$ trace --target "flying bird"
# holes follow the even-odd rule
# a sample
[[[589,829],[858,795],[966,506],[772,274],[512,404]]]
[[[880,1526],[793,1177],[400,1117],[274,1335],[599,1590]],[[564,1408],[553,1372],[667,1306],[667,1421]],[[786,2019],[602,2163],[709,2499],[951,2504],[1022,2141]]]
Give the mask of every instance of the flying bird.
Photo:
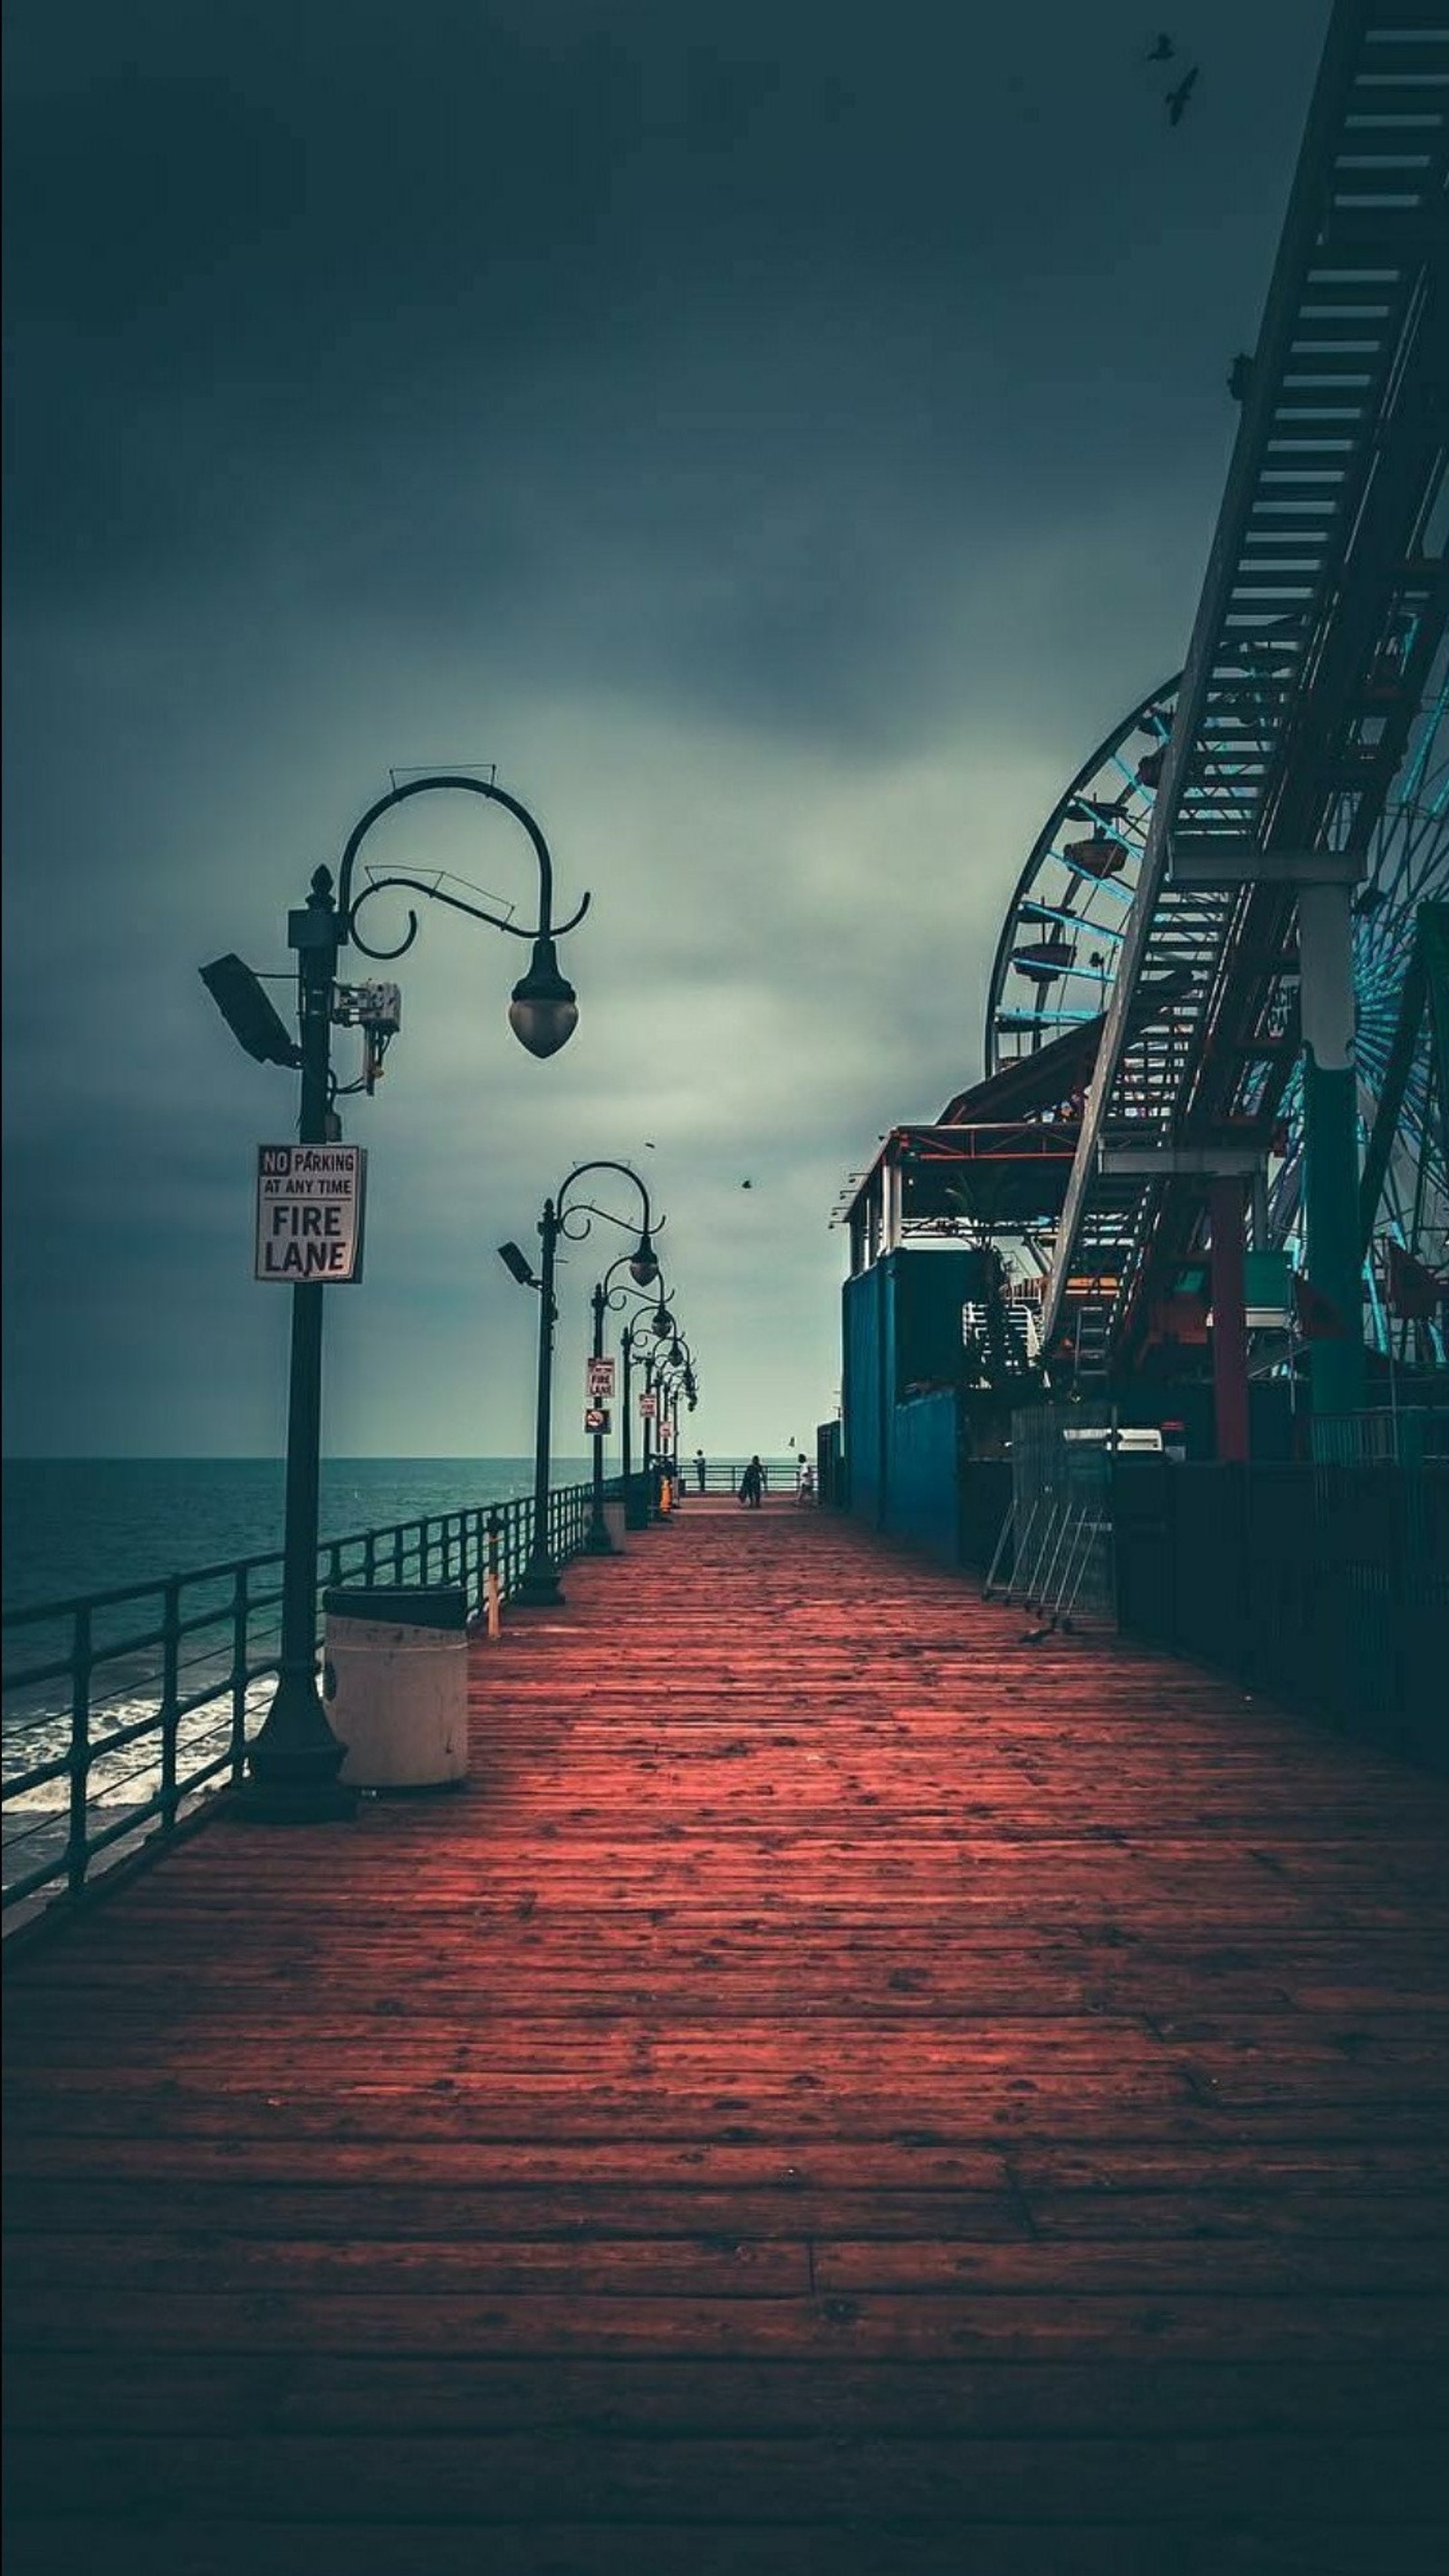
[[[753,1183],[751,1179],[747,1178],[741,1181],[740,1187],[745,1190],[749,1190],[753,1187]]]
[[[1175,89],[1165,95],[1169,125],[1174,127],[1180,123],[1199,75],[1199,65],[1192,65]]]
[[[1163,32],[1157,35],[1154,45],[1145,57],[1149,63],[1166,61],[1174,58],[1176,50],[1174,41],[1170,34]]]

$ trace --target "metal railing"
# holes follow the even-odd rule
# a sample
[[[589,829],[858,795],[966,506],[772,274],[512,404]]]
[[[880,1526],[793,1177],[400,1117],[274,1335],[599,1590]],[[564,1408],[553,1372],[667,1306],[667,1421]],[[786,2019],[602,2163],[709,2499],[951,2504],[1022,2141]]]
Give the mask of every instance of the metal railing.
[[[691,1456],[680,1457],[679,1466],[682,1495],[685,1500],[701,1491],[707,1496],[737,1495],[742,1473],[749,1462],[747,1458],[707,1459],[703,1488],[698,1485],[696,1466]],[[777,1497],[785,1496],[793,1499],[796,1488],[796,1462],[789,1457],[762,1458],[765,1494]],[[808,1462],[814,1466],[813,1453]]]
[[[1395,1464],[1412,1467],[1449,1462],[1449,1408],[1407,1407],[1366,1409],[1352,1414],[1312,1416],[1307,1426],[1309,1456],[1314,1464],[1325,1465]]]
[[[280,1651],[281,1549],[3,1615],[3,1908],[7,1918],[83,1890],[99,1860],[113,1862],[168,1836],[207,1799],[244,1778],[248,1741],[266,1714]],[[505,1603],[515,1592],[530,1550],[532,1499],[517,1497],[376,1527],[321,1543],[317,1559],[317,1596],[338,1586],[463,1584],[471,1613],[482,1609],[491,1549]],[[577,1483],[549,1493],[548,1542],[556,1563],[581,1551],[590,1518],[591,1486]]]
[[[1125,1633],[1237,1673],[1246,1692],[1261,1692],[1442,1769],[1449,1769],[1449,1717],[1443,1679],[1449,1660],[1449,1465],[1431,1460],[1416,1468],[1390,1462],[1215,1464],[1127,1458],[1114,1471],[1119,1624]]]
[[[1012,1498],[982,1585],[984,1596],[1022,1604],[1046,1618],[1052,1628],[1114,1619],[1113,1525],[1111,1471],[1117,1419],[1109,1402],[1018,1409],[1012,1416],[1011,1464]]]

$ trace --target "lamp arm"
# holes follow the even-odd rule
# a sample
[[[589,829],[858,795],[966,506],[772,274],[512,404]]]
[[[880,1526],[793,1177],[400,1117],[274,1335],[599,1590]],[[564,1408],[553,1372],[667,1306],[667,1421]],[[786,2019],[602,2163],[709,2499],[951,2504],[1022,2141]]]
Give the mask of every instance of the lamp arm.
[[[581,1201],[570,1204],[559,1218],[559,1230],[571,1241],[583,1240],[591,1231],[591,1220],[596,1217],[627,1231],[631,1230],[631,1222],[616,1213],[593,1202]],[[576,1227],[569,1221],[576,1218],[583,1219]]]
[[[539,921],[536,929],[526,929],[443,894],[415,878],[402,876],[379,880],[377,884],[402,884],[522,938],[547,940],[573,928],[582,918],[591,900],[587,892],[575,913],[555,930],[552,920],[553,868],[551,855],[543,832],[529,811],[515,798],[491,782],[463,774],[444,773],[408,781],[377,800],[359,820],[348,837],[340,865],[338,901],[340,941],[352,937],[354,914],[373,886],[354,899],[353,880],[358,854],[365,838],[382,816],[415,796],[444,789],[474,794],[504,807],[521,824],[533,848],[539,872]],[[408,935],[396,949],[368,949],[359,941],[366,954],[385,958],[402,954],[416,936],[416,916],[410,913]]]
[[[573,1168],[567,1175],[558,1192],[556,1204],[562,1213],[567,1192],[572,1183],[591,1171],[608,1170],[617,1172],[628,1178],[639,1191],[644,1213],[644,1231],[650,1235],[662,1229],[666,1220],[661,1219],[658,1228],[654,1224],[648,1188],[641,1175],[628,1164],[605,1158],[585,1162]],[[592,1213],[610,1217],[611,1221],[623,1225],[628,1221],[616,1217],[609,1211],[594,1207]]]

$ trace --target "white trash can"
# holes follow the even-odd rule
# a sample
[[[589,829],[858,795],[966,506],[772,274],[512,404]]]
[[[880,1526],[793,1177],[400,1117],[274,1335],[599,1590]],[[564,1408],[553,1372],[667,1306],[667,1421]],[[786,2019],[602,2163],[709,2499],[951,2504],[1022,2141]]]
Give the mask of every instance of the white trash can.
[[[330,1726],[346,1749],[339,1779],[355,1788],[406,1789],[446,1785],[466,1778],[468,1766],[466,1595],[461,1584],[425,1587],[338,1587],[325,1592],[324,1697]]]

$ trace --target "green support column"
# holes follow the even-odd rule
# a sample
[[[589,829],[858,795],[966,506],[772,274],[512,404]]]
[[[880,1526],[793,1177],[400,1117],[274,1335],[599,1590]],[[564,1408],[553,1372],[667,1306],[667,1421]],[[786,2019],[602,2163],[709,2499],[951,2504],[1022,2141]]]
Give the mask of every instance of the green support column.
[[[1250,1425],[1247,1336],[1245,1318],[1245,1262],[1244,1193],[1241,1179],[1217,1176],[1210,1184],[1211,1296],[1212,1300],[1215,1449],[1218,1462],[1246,1463],[1250,1455]]]
[[[1307,1274],[1311,1284],[1333,1307],[1345,1326],[1342,1336],[1316,1339],[1309,1345],[1314,1414],[1352,1413],[1364,1400],[1361,1261],[1358,1210],[1357,1089],[1353,1058],[1354,1019],[1351,895],[1348,885],[1303,885],[1299,897],[1302,1036],[1304,1044],[1304,1172]]]

